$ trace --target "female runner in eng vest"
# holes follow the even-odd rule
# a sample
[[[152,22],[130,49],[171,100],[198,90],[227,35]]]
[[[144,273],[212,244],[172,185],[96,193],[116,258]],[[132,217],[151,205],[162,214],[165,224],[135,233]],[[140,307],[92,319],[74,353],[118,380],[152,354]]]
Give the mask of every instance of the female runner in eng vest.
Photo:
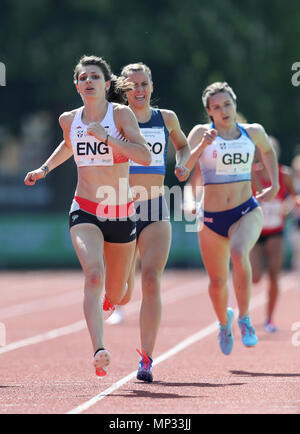
[[[168,207],[164,194],[164,184],[168,139],[170,138],[176,151],[176,157],[175,174],[179,181],[185,181],[189,175],[189,171],[184,167],[190,156],[190,149],[177,117],[173,111],[164,109],[153,108],[150,102],[153,89],[152,75],[149,67],[142,63],[126,65],[122,70],[121,76],[133,83],[135,88],[126,92],[128,104],[137,118],[141,132],[146,139],[151,150],[152,161],[150,166],[145,167],[133,161],[130,165],[130,184],[136,199],[135,204],[137,224],[137,246],[129,280],[127,296],[123,299],[122,304],[128,303],[133,289],[137,254],[139,250],[141,262],[142,300],[140,312],[140,336],[142,352],[138,351],[141,356],[137,376],[140,381],[153,382],[152,369],[152,356],[159,328],[161,317],[161,298],[160,291],[162,275],[168,258],[171,241],[171,227]]]
[[[110,360],[110,353],[104,349],[103,334],[103,314],[100,297],[105,283],[106,292],[112,302],[117,303],[123,298],[126,291],[126,285],[136,245],[136,225],[133,217],[135,212],[128,181],[129,175],[129,159],[138,163],[149,165],[151,161],[151,156],[144,138],[141,134],[135,117],[130,108],[123,105],[109,102],[107,98],[112,76],[109,65],[101,58],[94,56],[83,56],[75,68],[74,77],[76,88],[83,101],[83,107],[61,114],[59,121],[65,138],[42,167],[28,173],[25,179],[25,185],[34,185],[37,180],[42,178],[73,155],[78,169],[78,181],[70,212],[70,231],[73,244],[85,276],[84,293],[84,312],[94,351],[93,363],[98,376],[104,376]]]
[[[271,200],[279,190],[277,158],[263,127],[258,124],[240,124],[236,122],[236,95],[227,83],[216,82],[206,88],[202,97],[203,104],[212,122],[211,124],[196,125],[187,136],[192,149],[192,155],[186,167],[191,170],[197,162],[200,166],[204,187],[204,198],[203,227],[199,229],[199,243],[204,264],[210,278],[209,293],[220,324],[218,338],[222,353],[229,355],[233,347],[233,337],[231,328],[234,312],[228,305],[228,280],[230,257],[233,265],[233,285],[235,290],[239,312],[238,322],[242,335],[242,341],[245,346],[252,347],[256,345],[258,340],[250,320],[249,311],[252,277],[249,255],[261,232],[263,220],[262,211],[256,199],[252,196],[251,183],[251,168],[256,145],[261,150],[262,158],[270,179],[270,186],[262,191],[257,197],[261,200]]]

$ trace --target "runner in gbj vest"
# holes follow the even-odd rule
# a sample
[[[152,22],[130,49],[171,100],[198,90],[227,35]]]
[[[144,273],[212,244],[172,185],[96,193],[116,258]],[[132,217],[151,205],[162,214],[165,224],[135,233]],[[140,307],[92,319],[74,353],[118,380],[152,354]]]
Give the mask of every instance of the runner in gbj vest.
[[[232,278],[238,306],[238,324],[241,332],[242,342],[246,347],[253,347],[259,342],[249,315],[252,280],[252,273],[249,255],[259,236],[263,225],[263,213],[258,201],[271,201],[279,190],[277,158],[267,134],[261,124],[237,123],[237,98],[231,87],[225,82],[215,82],[204,90],[202,97],[203,104],[210,119],[209,123],[196,125],[191,131],[188,138],[192,150],[190,159],[186,166],[190,171],[197,163],[204,187],[203,211],[199,216],[199,243],[203,261],[209,276],[209,294],[219,322],[218,341],[223,354],[228,355],[232,352],[234,341],[232,326],[234,314],[233,309],[228,306],[228,281],[231,259],[232,265]],[[251,184],[252,163],[256,147],[261,150],[262,158],[270,179],[270,186],[261,191],[256,198],[252,195]]]

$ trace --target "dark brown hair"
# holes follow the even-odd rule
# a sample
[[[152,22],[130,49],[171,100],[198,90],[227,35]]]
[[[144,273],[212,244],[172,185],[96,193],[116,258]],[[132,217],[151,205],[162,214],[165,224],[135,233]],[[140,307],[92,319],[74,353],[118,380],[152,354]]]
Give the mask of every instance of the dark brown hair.
[[[102,58],[94,55],[90,55],[90,56],[85,55],[81,57],[74,70],[74,83],[78,83],[78,77],[82,66],[95,65],[100,68],[104,76],[105,80],[106,81],[111,80],[112,74],[111,69],[107,62]]]
[[[121,103],[125,104],[126,100],[125,93],[124,95],[125,90],[128,90],[128,83],[125,87],[123,77],[118,77],[112,73],[111,69],[108,63],[101,57],[93,55],[83,55],[80,59],[75,68],[73,77],[74,79],[74,83],[77,84],[78,80],[79,73],[82,66],[94,65],[100,68],[104,76],[105,81],[111,81],[110,87],[107,92],[106,97],[108,101],[113,102]]]
[[[214,95],[221,92],[228,92],[228,93],[236,104],[237,98],[234,92],[227,82],[216,82],[206,87],[206,88],[203,92],[202,97],[202,101],[205,108],[209,108],[209,98]]]

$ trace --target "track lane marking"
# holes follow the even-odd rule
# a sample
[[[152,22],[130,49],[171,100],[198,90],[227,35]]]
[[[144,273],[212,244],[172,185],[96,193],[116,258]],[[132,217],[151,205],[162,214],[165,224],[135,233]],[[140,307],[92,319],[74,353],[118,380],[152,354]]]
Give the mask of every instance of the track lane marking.
[[[43,333],[8,344],[4,347],[0,348],[0,354],[4,354],[9,352],[32,345],[41,343],[84,330],[86,329],[86,320],[80,320],[72,324],[51,330],[47,332]],[[187,290],[183,291],[184,283],[168,291],[162,292],[162,301],[166,306],[183,298],[189,297],[206,292],[206,289],[200,287],[199,278],[196,281],[192,282]],[[128,303],[126,310],[126,315],[131,315],[139,311],[141,300]]]
[[[203,339],[218,330],[218,321],[214,322],[188,337],[175,346],[171,348],[153,360],[153,366],[155,366],[171,357],[175,355],[184,349]],[[102,400],[107,396],[115,391],[131,380],[136,377],[137,370],[135,370],[125,377],[115,383],[111,386],[89,400],[69,411],[65,414],[79,414],[83,412]],[[251,303],[251,308],[252,310],[265,304],[266,300],[266,295],[265,290],[263,293],[259,293],[256,297],[254,297]],[[237,307],[234,311],[235,315],[239,314]]]

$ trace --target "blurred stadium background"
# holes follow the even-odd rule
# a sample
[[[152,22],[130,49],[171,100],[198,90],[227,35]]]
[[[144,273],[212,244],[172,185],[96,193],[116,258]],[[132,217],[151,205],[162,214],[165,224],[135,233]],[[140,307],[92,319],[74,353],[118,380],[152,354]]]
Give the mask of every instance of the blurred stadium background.
[[[23,181],[28,171],[40,166],[61,140],[62,136],[57,120],[61,113],[81,105],[81,101],[73,86],[73,68],[82,54],[95,54],[105,58],[117,75],[124,64],[141,61],[149,65],[153,72],[155,105],[176,111],[186,135],[196,123],[204,121],[205,115],[201,100],[202,89],[215,80],[227,81],[238,94],[238,109],[249,121],[263,124],[268,133],[278,138],[282,147],[281,162],[288,165],[295,154],[300,152],[300,88],[292,84],[292,65],[300,59],[300,4],[298,0],[226,0],[188,0],[184,2],[173,0],[154,0],[147,2],[136,0],[1,0],[0,33],[0,61],[6,66],[6,86],[0,86],[0,269],[65,268],[79,267],[70,241],[67,216],[76,183],[76,170],[73,161],[66,162],[33,188],[25,187]],[[173,240],[168,267],[193,267],[202,265],[196,233],[185,233],[185,221],[173,223]],[[168,158],[167,186],[178,184],[173,174],[174,154],[170,145]],[[286,236],[286,266],[290,265],[291,251],[288,230]]]

